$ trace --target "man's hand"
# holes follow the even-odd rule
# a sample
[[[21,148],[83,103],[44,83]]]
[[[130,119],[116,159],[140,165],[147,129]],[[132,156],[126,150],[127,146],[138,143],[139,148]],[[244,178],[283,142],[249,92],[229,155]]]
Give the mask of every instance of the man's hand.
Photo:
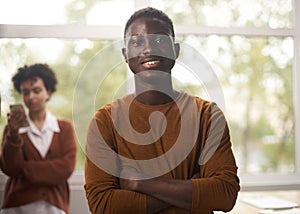
[[[140,191],[139,186],[142,182],[145,182],[144,178],[146,178],[144,174],[137,171],[135,168],[127,166],[123,166],[122,170],[120,174],[120,180],[119,178],[120,188],[123,189],[132,191],[141,192],[148,195],[147,196],[147,211],[149,214],[156,213],[170,207],[171,205],[156,198],[144,192]]]
[[[163,202],[168,206],[172,205],[178,207],[189,210],[191,209],[192,195],[192,185],[191,180],[181,180],[169,178],[160,178],[144,179],[146,178],[144,174],[138,172],[135,168],[126,166],[122,170],[120,174],[120,187],[123,189],[139,192],[147,195],[157,199]],[[193,176],[197,177],[200,175],[196,174]]]
[[[133,191],[137,191],[137,188],[139,180],[143,179],[144,175],[143,174],[138,172],[135,168],[128,166],[124,166],[120,174],[120,178],[119,180],[121,189],[124,189]]]

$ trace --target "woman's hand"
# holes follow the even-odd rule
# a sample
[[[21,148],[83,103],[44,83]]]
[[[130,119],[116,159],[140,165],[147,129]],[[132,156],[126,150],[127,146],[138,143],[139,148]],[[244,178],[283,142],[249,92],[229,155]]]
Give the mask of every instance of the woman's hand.
[[[11,112],[9,112],[7,116],[8,116],[8,127],[11,137],[17,137],[19,128],[23,126],[24,122],[28,121],[24,110],[22,107],[13,107],[12,109],[11,107]]]

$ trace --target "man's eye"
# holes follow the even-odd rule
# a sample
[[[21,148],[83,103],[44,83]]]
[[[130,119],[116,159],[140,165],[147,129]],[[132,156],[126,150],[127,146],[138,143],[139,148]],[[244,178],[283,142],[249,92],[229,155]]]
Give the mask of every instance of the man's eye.
[[[136,47],[139,46],[141,46],[143,44],[143,40],[141,39],[132,39],[131,41],[130,39],[130,44]]]
[[[165,39],[160,37],[159,37],[155,39],[155,43],[160,44],[164,43],[165,41]]]

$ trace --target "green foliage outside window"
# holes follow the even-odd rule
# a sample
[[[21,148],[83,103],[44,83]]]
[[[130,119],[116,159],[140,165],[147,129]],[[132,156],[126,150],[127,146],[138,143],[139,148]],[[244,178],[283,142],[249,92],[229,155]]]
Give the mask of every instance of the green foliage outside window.
[[[234,150],[237,158],[240,172],[253,174],[258,173],[272,173],[277,172],[287,174],[295,171],[295,157],[293,85],[293,69],[292,71],[294,42],[292,37],[260,37],[222,36],[210,35],[203,37],[194,35],[184,36],[178,35],[177,39],[194,47],[209,60],[222,86],[226,103],[225,115],[229,122]],[[57,116],[72,119],[73,96],[78,78],[88,62],[100,51],[114,42],[113,40],[98,40],[78,39],[74,40],[60,39],[8,39],[2,38],[0,42],[0,80],[2,107],[0,126],[1,134],[6,123],[6,114],[8,110],[8,105],[15,102],[21,102],[19,95],[13,91],[10,82],[11,77],[18,67],[38,62],[48,63],[56,72],[59,80],[58,89],[48,104],[48,109]],[[214,0],[167,1],[152,0],[152,6],[158,6],[169,14],[174,21],[176,31],[176,25],[188,25],[228,27],[254,27],[287,28],[292,27],[291,2],[283,0],[276,1],[262,0],[252,0],[244,1],[232,0],[228,1]],[[95,96],[95,104],[98,108],[111,101],[119,87],[126,79],[126,63],[120,63],[109,74]],[[72,0],[65,7],[67,18],[67,23],[75,23],[86,24],[89,11],[98,4],[105,1]],[[199,84],[186,83],[186,88],[195,95],[201,96],[206,93],[203,85]],[[77,168],[82,170],[84,162],[84,149],[79,146]],[[247,14],[243,4],[250,4],[252,9],[247,9],[253,14]],[[89,96],[89,82],[81,89],[86,91],[86,95]],[[90,78],[90,81],[98,81],[97,72],[95,76]],[[54,44],[56,48],[48,49],[50,44]],[[110,55],[106,60],[110,60],[115,55]],[[99,68],[102,63],[108,63],[108,61],[99,62]],[[86,97],[82,96],[82,102],[84,103]],[[214,13],[214,18],[208,15]],[[84,135],[78,137],[84,140]],[[83,104],[82,115],[85,111]],[[222,16],[226,11],[226,17]]]

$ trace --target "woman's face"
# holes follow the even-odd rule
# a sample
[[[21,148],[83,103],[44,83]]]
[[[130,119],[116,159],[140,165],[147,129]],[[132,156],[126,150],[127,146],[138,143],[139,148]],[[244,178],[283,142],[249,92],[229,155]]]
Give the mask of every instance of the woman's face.
[[[170,28],[165,23],[158,19],[146,17],[147,18],[140,18],[134,21],[128,28],[126,34],[126,46],[123,50],[123,54],[125,59],[133,73],[138,73],[143,71],[152,70],[157,70],[170,73],[174,65],[175,60],[178,56],[179,49],[178,44],[174,44],[173,38],[171,32]]]
[[[24,103],[28,109],[30,113],[36,113],[45,110],[46,106],[46,103],[49,98],[51,94],[49,90],[48,92],[43,81],[40,77],[35,77],[37,78],[27,80],[21,83],[21,94],[23,98]]]

